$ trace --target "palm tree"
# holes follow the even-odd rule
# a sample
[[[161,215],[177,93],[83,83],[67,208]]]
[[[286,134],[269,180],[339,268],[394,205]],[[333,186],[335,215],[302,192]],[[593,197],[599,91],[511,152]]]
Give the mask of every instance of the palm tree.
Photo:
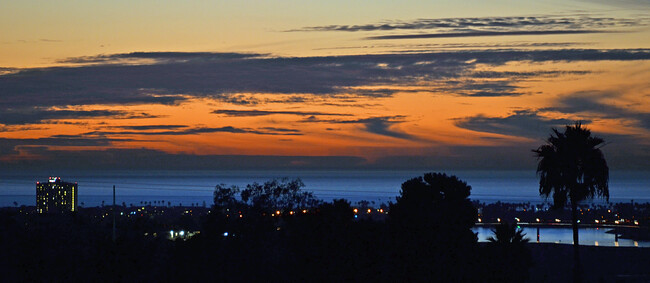
[[[493,229],[494,236],[488,238],[489,243],[486,249],[489,253],[487,265],[492,272],[485,281],[496,282],[522,282],[527,281],[529,274],[529,269],[532,265],[532,258],[530,250],[526,245],[529,241],[522,229],[518,228],[516,223],[510,224],[503,222]]]
[[[583,127],[579,121],[574,126],[567,125],[563,133],[555,129],[545,144],[533,151],[538,159],[537,173],[540,177],[540,185],[539,190],[540,194],[546,197],[552,195],[554,208],[563,208],[569,202],[571,207],[574,250],[574,281],[580,281],[580,265],[578,231],[578,213],[577,208],[580,201],[587,199],[591,199],[596,196],[609,199],[608,181],[609,177],[609,170],[603,154],[599,148],[605,143],[603,139],[591,136],[591,131]]]
[[[499,225],[492,231],[494,235],[492,238],[492,236],[487,239],[490,242],[499,245],[521,245],[529,242],[530,238],[525,238],[526,234],[524,233],[522,229],[518,229],[516,224],[508,224],[507,222],[503,222],[503,223]]]

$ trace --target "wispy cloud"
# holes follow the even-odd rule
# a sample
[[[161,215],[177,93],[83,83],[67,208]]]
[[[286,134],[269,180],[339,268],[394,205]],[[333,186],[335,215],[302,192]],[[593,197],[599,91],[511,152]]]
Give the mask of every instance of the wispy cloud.
[[[650,130],[650,112],[643,112],[619,105],[603,102],[606,99],[619,99],[620,95],[616,92],[598,91],[583,91],[563,96],[555,102],[556,106],[540,109],[546,111],[555,111],[565,113],[580,114],[602,118],[615,119],[621,119],[626,120],[640,127]]]
[[[271,128],[267,127],[258,129],[244,128],[240,128],[229,126],[222,127],[200,127],[176,130],[160,131],[144,131],[140,130],[126,131],[95,131],[82,134],[81,136],[98,136],[131,135],[156,136],[171,136],[192,135],[210,133],[231,133],[246,134],[269,135],[302,135],[299,130],[280,128]],[[54,136],[58,138],[62,136]]]
[[[103,55],[76,57],[68,58],[57,61],[59,63],[88,64],[96,63],[113,64],[119,63],[124,64],[131,62],[135,63],[139,62],[154,63],[182,63],[195,60],[206,61],[204,60],[217,61],[250,58],[260,57],[266,55],[254,53],[223,53],[201,52],[134,52],[130,53]],[[147,59],[151,61],[142,61]]]
[[[62,40],[54,39],[41,38],[43,39],[39,39],[39,41],[44,42],[56,43],[63,42]]]
[[[486,97],[509,96],[516,96],[523,95],[523,92],[519,91],[520,87],[513,84],[517,83],[515,79],[505,80],[489,80],[484,81],[471,79],[473,80],[457,81],[450,81],[446,84],[438,88],[439,90],[448,92],[459,95],[473,97]]]
[[[529,138],[538,138],[546,136],[550,129],[554,127],[560,127],[564,125],[573,123],[573,121],[566,119],[554,119],[540,116],[537,111],[531,110],[518,110],[510,115],[502,117],[491,117],[483,115],[479,115],[454,119],[454,124],[458,127],[474,131]],[[584,121],[585,124],[590,121]]]
[[[610,31],[586,30],[550,30],[528,31],[473,31],[457,32],[437,33],[415,34],[386,35],[382,36],[373,36],[367,37],[364,39],[375,40],[400,39],[411,39],[434,38],[445,38],[468,37],[504,36],[533,35],[542,35],[565,34],[576,34],[597,33],[612,32]]]
[[[322,119],[312,116],[303,119],[302,122],[307,123],[320,123],[343,124],[359,124],[364,126],[365,131],[375,134],[390,137],[411,140],[418,140],[419,138],[404,132],[394,129],[392,126],[405,122],[406,116],[400,115],[393,116],[373,117],[349,120],[329,119]]]
[[[349,114],[329,113],[322,112],[296,111],[278,111],[256,110],[215,110],[211,112],[214,114],[222,114],[227,116],[242,117],[266,116],[269,115],[287,115],[310,116],[350,116]]]
[[[442,29],[440,30],[479,29],[497,28],[502,29],[578,29],[611,28],[633,26],[642,24],[641,19],[602,17],[598,17],[582,15],[566,16],[546,15],[542,16],[494,17],[462,18],[445,18],[419,19],[411,21],[387,21],[379,23],[359,25],[334,25],[305,27],[286,31],[291,32],[338,31],[349,32],[372,31],[411,30]]]
[[[173,129],[184,128],[188,126],[182,125],[129,125],[127,126],[115,126],[105,127],[108,128],[113,128],[131,130],[145,131],[150,130],[164,130]]]
[[[360,46],[350,46],[330,47],[316,48],[312,50],[325,50],[366,49],[383,48],[394,49],[398,52],[417,52],[438,50],[457,49],[488,49],[497,48],[501,49],[508,48],[533,48],[544,47],[565,48],[573,46],[588,45],[591,43],[581,42],[506,42],[494,42],[492,43],[415,43],[409,44],[405,43],[383,44],[371,44]]]

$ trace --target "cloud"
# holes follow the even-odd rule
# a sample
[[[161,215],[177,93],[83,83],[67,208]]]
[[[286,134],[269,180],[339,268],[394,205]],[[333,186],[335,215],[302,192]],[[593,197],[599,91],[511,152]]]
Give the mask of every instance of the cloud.
[[[588,30],[541,30],[539,31],[472,31],[449,33],[438,33],[416,34],[387,35],[381,36],[373,36],[367,37],[364,39],[373,40],[404,39],[442,38],[472,37],[499,36],[508,36],[531,35],[543,35],[566,34],[575,34],[598,33],[602,33],[606,31]]]
[[[83,136],[99,136],[122,135],[134,135],[155,136],[172,135],[170,136],[189,135],[193,135],[207,133],[236,133],[247,134],[270,135],[302,135],[298,130],[279,128],[262,128],[258,129],[242,128],[238,128],[230,126],[226,126],[222,127],[202,127],[178,130],[160,131],[105,131],[96,131],[84,133]]]
[[[0,159],[4,159],[11,158],[12,156],[20,154],[20,151],[26,148],[37,148],[41,147],[45,148],[54,147],[85,147],[108,146],[115,142],[133,141],[130,139],[122,139],[124,138],[117,139],[102,137],[91,137],[69,136],[61,136],[59,137],[29,138],[25,139],[5,138],[0,138]]]
[[[140,130],[144,131],[149,130],[158,130],[173,129],[184,128],[188,126],[182,125],[132,125],[130,126],[113,126],[108,128],[115,128],[131,130]]]
[[[451,49],[494,49],[516,48],[518,49],[536,47],[563,47],[563,48],[582,45],[588,45],[591,43],[581,42],[506,42],[495,42],[491,43],[415,43],[407,44],[403,43],[395,44],[377,44],[358,46],[347,46],[331,47],[315,48],[312,50],[330,50],[353,49],[365,49],[382,48],[397,49],[396,52],[418,52]]]
[[[391,137],[410,140],[418,140],[419,138],[403,132],[391,128],[394,125],[405,122],[406,116],[400,115],[394,116],[374,117],[350,120],[324,119],[320,119],[314,116],[307,117],[301,122],[310,123],[322,123],[345,124],[359,124],[363,125],[365,130],[370,133]]]
[[[13,74],[19,72],[20,70],[21,69],[12,68],[8,68],[0,67],[0,76],[9,74]]]
[[[606,103],[601,100],[606,99],[618,99],[620,94],[614,92],[598,91],[582,91],[563,96],[555,102],[556,106],[540,109],[546,111],[555,111],[564,113],[581,114],[590,116],[594,115],[601,118],[632,120],[638,126],[650,130],[650,112],[642,112],[619,106]]]
[[[499,65],[515,61],[557,61],[650,60],[650,49],[617,50],[573,49],[568,50],[531,50],[467,51],[318,57],[284,58],[257,57],[245,54],[232,54],[230,59],[216,59],[222,53],[138,53],[102,55],[145,59],[153,61],[142,65],[126,65],[104,64],[70,67],[23,69],[18,72],[0,76],[0,112],[7,113],[8,109],[18,109],[62,107],[103,104],[176,104],[192,98],[209,98],[242,105],[254,105],[267,102],[257,97],[255,93],[269,93],[277,95],[277,99],[271,98],[268,102],[302,102],[315,97],[332,98],[386,97],[394,94],[395,90],[384,89],[374,90],[363,89],[362,86],[375,85],[410,86],[414,83],[429,82],[443,83],[470,75],[478,64],[488,64]],[[171,63],[155,63],[162,59],[191,57],[191,60],[176,60]],[[8,120],[21,120],[5,116],[1,119]],[[11,115],[21,115],[14,111]]]
[[[61,40],[53,39],[49,39],[43,38],[44,39],[39,39],[39,41],[44,42],[55,43],[64,42]]]
[[[460,82],[452,81],[449,82],[444,86],[438,88],[442,91],[447,91],[458,95],[474,97],[486,97],[509,96],[517,96],[525,94],[516,90],[520,88],[514,85],[515,80],[485,81],[468,80],[466,81],[458,81]],[[473,74],[469,76],[473,76]]]
[[[120,119],[149,118],[157,117],[146,113],[139,113],[115,110],[61,110],[37,108],[23,108],[15,109],[5,109],[0,117],[0,124],[12,125],[41,123],[45,120],[62,119],[83,119],[108,117]]]
[[[538,115],[538,111],[528,110],[517,110],[513,114],[503,117],[491,117],[480,115],[454,119],[454,124],[458,127],[474,131],[492,133],[504,135],[523,137],[537,139],[547,136],[551,128],[556,128],[575,122],[567,119],[551,119]],[[582,121],[586,124],[590,121]]]
[[[300,131],[296,129],[292,129],[275,127],[262,127],[259,129],[266,130],[276,132],[282,132],[295,133],[299,133]]]
[[[216,61],[251,58],[265,56],[265,54],[251,53],[224,53],[202,52],[131,52],[133,53],[128,53],[104,55],[88,56],[67,58],[56,62],[61,63],[86,64],[93,63],[97,63],[112,64],[110,63],[121,64],[132,62],[142,62],[143,59],[149,59],[153,61],[146,61],[144,62],[167,63],[172,63],[187,62],[195,60],[206,61],[204,60]]]
[[[395,116],[393,117],[376,117],[357,120],[356,123],[362,123],[365,127],[368,132],[380,135],[403,139],[414,140],[418,138],[408,134],[391,128],[394,124],[402,123],[403,121],[396,120],[404,117],[402,116]]]
[[[254,110],[215,110],[211,113],[218,114],[223,114],[227,116],[242,117],[264,116],[281,114],[286,115],[311,116],[317,115],[318,116],[351,116],[348,114],[328,113],[322,112],[313,112],[291,111],[276,111]]]
[[[312,32],[335,31],[351,32],[368,31],[414,30],[433,29],[441,29],[454,30],[470,28],[530,29],[543,28],[567,29],[605,28],[634,26],[642,24],[640,19],[613,18],[611,17],[595,17],[582,15],[566,16],[545,15],[542,16],[488,17],[460,18],[445,18],[419,19],[411,21],[388,21],[374,24],[356,25],[334,25],[305,27],[298,29],[289,30],[286,32]]]

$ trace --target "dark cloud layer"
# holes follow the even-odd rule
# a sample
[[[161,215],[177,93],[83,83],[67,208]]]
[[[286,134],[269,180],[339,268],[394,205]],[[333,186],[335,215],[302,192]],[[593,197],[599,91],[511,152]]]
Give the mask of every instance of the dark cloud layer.
[[[503,64],[507,62],[525,60],[529,61],[626,60],[650,60],[650,50],[636,50],[568,50],[451,52],[292,58],[244,58],[224,60],[213,60],[211,53],[195,53],[191,60],[171,63],[143,65],[123,65],[105,64],[62,68],[25,69],[19,72],[0,76],[0,110],[21,108],[105,104],[171,104],[180,102],[192,97],[208,97],[248,105],[257,103],[254,97],[241,96],[241,93],[306,94],[328,96],[343,94],[372,97],[383,97],[392,95],[392,91],[367,91],[354,87],[379,84],[408,85],[414,82],[456,79],[470,74],[476,64]],[[173,57],[172,53],[139,53],[128,55],[146,58],[164,58]],[[21,119],[4,116],[3,120],[16,121]],[[18,117],[23,114],[14,112]]]
[[[50,137],[31,139],[22,139],[0,138],[0,156],[5,157],[9,155],[17,155],[22,148],[34,148],[58,146],[67,147],[71,146],[76,147],[82,147],[105,146],[111,145],[114,142],[119,142],[130,141],[130,139],[123,139],[121,138],[117,139],[102,137],[91,137],[69,136],[62,136],[58,137]]]
[[[52,150],[45,147],[31,147],[22,149],[30,154],[41,156],[38,160],[23,159],[12,162],[0,162],[0,170],[10,171],[15,170],[64,170],[68,169],[87,170],[113,170],[117,169],[142,170],[242,170],[250,169],[293,170],[334,169],[338,170],[357,169],[381,169],[396,170],[403,169],[426,170],[448,170],[481,169],[495,170],[500,169],[535,170],[536,161],[531,150],[540,145],[539,141],[534,143],[506,147],[464,146],[457,146],[441,149],[445,154],[436,154],[437,149],[431,149],[430,154],[386,156],[373,161],[353,156],[263,156],[241,155],[209,155],[175,154],[147,149],[118,149],[74,151]],[[626,154],[621,155],[615,142],[603,148],[611,169],[647,169],[647,161],[650,156],[650,150],[648,146],[635,148],[636,158],[630,159]]]
[[[0,169],[7,170],[16,170],[27,169],[34,170],[95,169],[109,170],[114,169],[129,169],[154,170],[158,169],[171,170],[206,170],[229,169],[271,169],[275,170],[288,169],[332,169],[361,168],[366,160],[360,157],[348,156],[262,156],[240,155],[209,155],[175,154],[167,153],[155,150],[143,149],[117,149],[77,151],[73,152],[34,147],[25,150],[31,150],[30,154],[35,154],[45,157],[40,160],[21,160],[10,163],[0,163]]]
[[[4,109],[0,115],[0,124],[10,125],[42,123],[44,120],[59,119],[72,119],[103,118],[107,117],[121,119],[151,118],[156,117],[149,114],[114,110],[67,110],[45,109],[37,107],[32,108]]]

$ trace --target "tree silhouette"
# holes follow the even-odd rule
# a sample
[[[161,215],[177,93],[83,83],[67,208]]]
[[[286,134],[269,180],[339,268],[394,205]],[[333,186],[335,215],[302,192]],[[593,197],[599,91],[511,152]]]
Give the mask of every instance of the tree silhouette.
[[[428,173],[421,177],[413,178],[403,183],[400,196],[396,197],[396,203],[390,203],[389,223],[394,239],[396,274],[409,274],[407,278],[400,281],[413,281],[419,279],[445,281],[474,281],[473,275],[465,271],[472,268],[477,241],[476,235],[471,229],[477,219],[477,211],[469,199],[471,187],[456,177],[440,173]],[[448,262],[456,263],[450,266]]]
[[[485,264],[490,271],[486,276],[485,281],[496,282],[525,282],[529,275],[528,269],[532,266],[532,257],[530,251],[526,245],[529,241],[529,238],[525,238],[525,234],[522,229],[517,228],[517,224],[510,224],[504,221],[493,229],[494,236],[488,238],[489,243],[487,247],[486,261]]]
[[[468,198],[472,188],[455,176],[448,176],[442,173],[428,173],[421,177],[413,178],[403,183],[400,195],[396,199],[396,203],[390,205],[390,214],[391,219],[398,220],[401,224],[417,229],[421,228],[428,229],[432,226],[437,229],[442,226],[462,230],[468,230],[473,226],[477,218],[477,211]]]
[[[300,208],[308,208],[317,206],[320,202],[313,195],[313,193],[309,192],[301,191],[301,188],[305,186],[303,182],[299,179],[290,180],[286,178],[281,179],[273,179],[262,184],[254,183],[247,185],[246,189],[242,190],[240,194],[242,201],[258,212],[264,212],[271,213],[279,209],[287,211]]]
[[[578,229],[578,213],[577,208],[580,201],[598,196],[609,200],[608,182],[609,178],[609,170],[603,154],[599,148],[605,143],[603,139],[591,136],[591,131],[583,127],[579,121],[574,126],[567,125],[563,133],[555,129],[545,144],[533,151],[538,159],[537,173],[540,177],[539,193],[546,197],[552,195],[554,208],[563,208],[569,202],[571,207],[574,249],[574,282],[581,282]]]
[[[492,243],[499,245],[522,245],[529,242],[529,238],[525,238],[525,234],[522,229],[517,229],[517,224],[509,224],[506,222],[504,222],[499,225],[493,230],[494,236],[488,238],[487,240]]]
[[[214,205],[215,212],[219,212],[225,215],[227,210],[237,210],[242,204],[237,200],[236,196],[241,190],[236,186],[227,187],[225,184],[218,184],[215,188],[213,195]]]

